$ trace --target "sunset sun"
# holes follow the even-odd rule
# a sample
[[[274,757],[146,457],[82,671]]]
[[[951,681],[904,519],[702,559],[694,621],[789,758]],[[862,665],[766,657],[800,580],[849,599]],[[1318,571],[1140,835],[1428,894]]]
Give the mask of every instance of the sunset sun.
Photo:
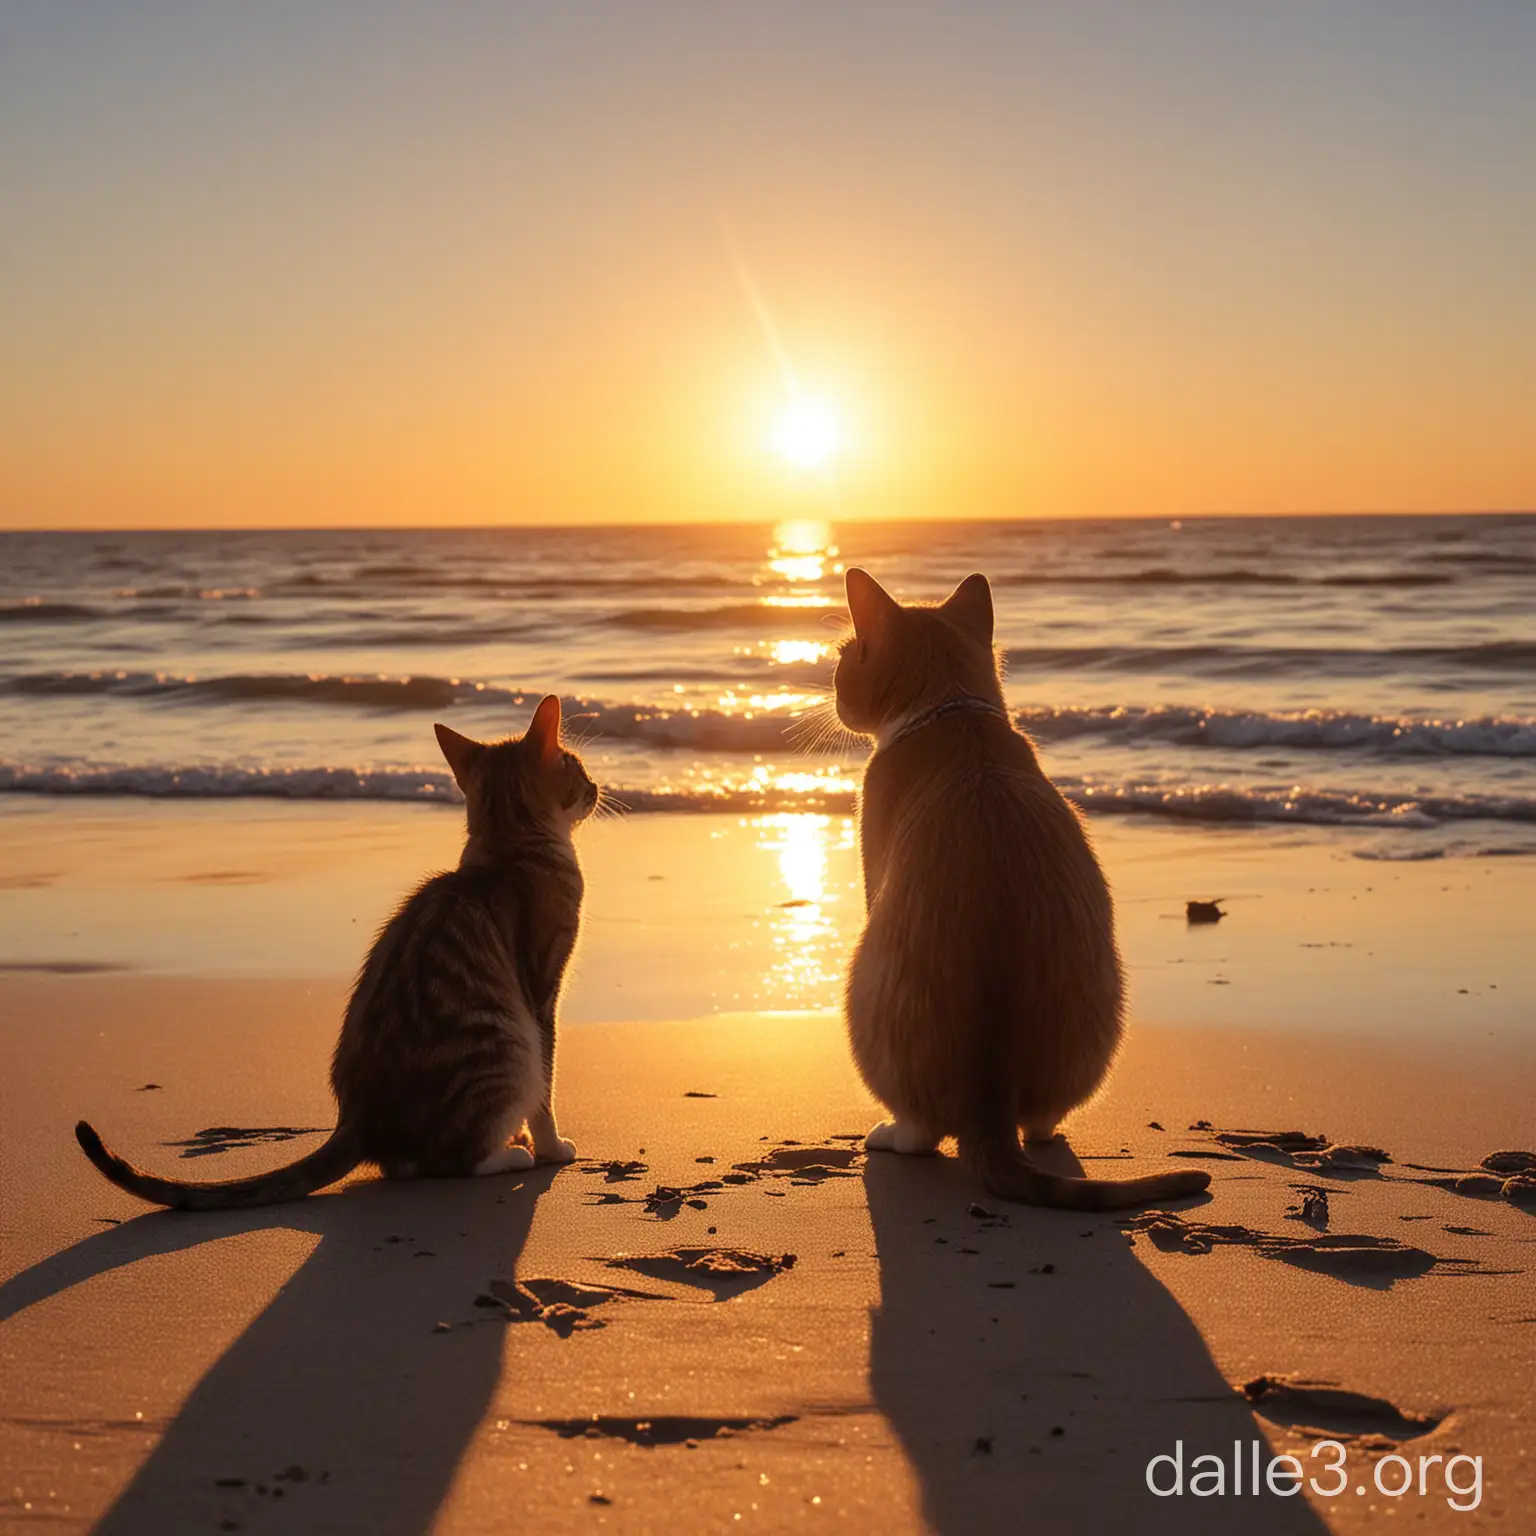
[[[774,429],[772,440],[775,450],[789,464],[805,469],[824,469],[830,467],[842,448],[843,438],[838,418],[825,402],[797,395],[788,402],[779,417]]]

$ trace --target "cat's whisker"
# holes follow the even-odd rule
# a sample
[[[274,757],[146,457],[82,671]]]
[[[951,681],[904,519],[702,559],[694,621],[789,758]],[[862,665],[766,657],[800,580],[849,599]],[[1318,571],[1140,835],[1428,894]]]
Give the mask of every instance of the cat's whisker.
[[[594,818],[609,819],[617,819],[631,811],[629,804],[610,790],[599,785],[598,798],[592,813]]]
[[[596,737],[601,734],[600,721],[601,717],[598,711],[590,711],[581,714],[565,716],[565,724],[569,725],[573,721],[585,722],[583,728],[577,731],[573,738],[567,738],[567,745],[579,754]]]
[[[835,697],[829,693],[828,697],[786,725],[784,733],[792,748],[804,754],[839,754],[855,750],[859,744],[859,738],[844,725],[837,714]]]

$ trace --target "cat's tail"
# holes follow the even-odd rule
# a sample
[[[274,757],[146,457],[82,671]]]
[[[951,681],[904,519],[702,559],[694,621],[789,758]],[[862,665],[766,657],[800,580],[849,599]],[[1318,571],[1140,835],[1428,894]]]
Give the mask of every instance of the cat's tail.
[[[337,1181],[364,1160],[348,1127],[340,1126],[320,1147],[287,1166],[249,1178],[206,1183],[186,1182],[162,1178],[141,1170],[107,1148],[94,1128],[83,1119],[75,1127],[76,1139],[93,1165],[114,1185],[153,1204],[183,1210],[198,1211],[261,1206],[299,1199]]]
[[[1010,1128],[988,1134],[960,1138],[960,1155],[966,1167],[995,1197],[1013,1202],[1066,1209],[1101,1211],[1130,1208],[1193,1195],[1206,1190],[1211,1176],[1203,1170],[1184,1170],[1123,1180],[1103,1180],[1062,1176],[1039,1169],[1030,1159],[1019,1142],[1016,1129]]]

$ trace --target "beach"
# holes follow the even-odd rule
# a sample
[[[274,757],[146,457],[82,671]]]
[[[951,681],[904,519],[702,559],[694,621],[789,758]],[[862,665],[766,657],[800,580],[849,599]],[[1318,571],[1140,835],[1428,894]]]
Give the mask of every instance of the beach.
[[[677,528],[8,537],[0,610],[11,652],[0,679],[0,1034],[4,1034],[1,1511],[7,1529],[460,1532],[537,1519],[554,1529],[1052,1531],[1520,1529],[1536,1495],[1529,1445],[1536,1363],[1535,1211],[1518,1181],[1532,1137],[1533,654],[1521,628],[1536,519],[1509,517]],[[1038,1157],[1066,1173],[1208,1169],[1211,1192],[1168,1211],[1095,1216],[999,1206],[954,1161],[865,1156],[861,1137],[881,1114],[854,1072],[840,1018],[843,977],[864,916],[855,804],[867,747],[831,732],[824,705],[847,563],[879,570],[904,598],[936,597],[973,564],[992,575],[1009,713],[1085,817],[1113,890],[1130,997],[1128,1038],[1108,1082]],[[583,825],[584,928],[562,997],[556,1107],[581,1161],[519,1177],[385,1186],[367,1169],[302,1204],[238,1215],[155,1215],[102,1181],[73,1144],[81,1116],[137,1163],[202,1179],[254,1173],[307,1151],[334,1121],[326,1073],[349,983],[377,929],[418,879],[458,861],[464,812],[429,731],[434,719],[486,737],[521,729],[542,692],[560,693],[570,739],[623,814]]]
[[[325,1072],[350,974],[372,929],[414,877],[453,860],[461,827],[451,807],[10,800],[2,807],[5,1281],[0,1291],[6,1529],[482,1532],[538,1520],[554,1528],[940,1530],[1353,1530],[1406,1519],[1423,1529],[1519,1529],[1536,1491],[1529,1451],[1536,1341],[1529,1206],[1445,1187],[1497,1152],[1530,1147],[1532,981],[1518,939],[1532,893],[1527,859],[1459,858],[1383,863],[1301,828],[1195,828],[1102,817],[1092,828],[1116,891],[1133,999],[1128,1042],[1105,1089],[1040,1156],[1056,1168],[1122,1174],[1185,1164],[1210,1169],[1211,1194],[1154,1220],[1001,1207],[968,1181],[952,1158],[865,1157],[861,1134],[879,1116],[846,1054],[835,996],[860,911],[853,830],[835,815],[633,816],[582,833],[590,898],[559,1047],[557,1108],[583,1159],[568,1169],[470,1181],[384,1185],[363,1169],[336,1191],[265,1212],[155,1215],[101,1181],[72,1142],[81,1115],[132,1159],[195,1177],[233,1177],[293,1156],[333,1122]],[[1330,1438],[1348,1455],[1341,1496],[1252,1494],[1252,1461],[1290,1453],[1326,1489]],[[1186,1492],[1155,1496],[1145,1470],[1182,1441]],[[1475,1510],[1443,1480],[1453,1456],[1481,1458]],[[1195,1496],[1193,1458],[1223,1457],[1225,1492]],[[1227,897],[1219,925],[1187,927],[1185,899]],[[1381,1149],[1390,1162],[1319,1154],[1328,1144]],[[1238,1131],[1307,1134],[1253,1146]]]
[[[1315,1536],[1536,1530],[1536,5],[1038,5],[212,5],[3,8],[0,18],[0,1536],[699,1536],[746,1531],[895,1536]],[[1105,1213],[1003,1199],[1109,1203],[1157,1188],[1195,1192]]]

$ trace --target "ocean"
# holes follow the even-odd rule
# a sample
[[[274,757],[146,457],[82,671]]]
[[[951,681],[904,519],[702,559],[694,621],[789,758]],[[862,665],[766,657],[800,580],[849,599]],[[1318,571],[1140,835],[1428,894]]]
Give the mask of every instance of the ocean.
[[[457,798],[430,731],[435,718],[473,735],[519,732],[541,693],[558,691],[593,774],[632,811],[850,811],[865,753],[852,741],[810,751],[796,722],[825,700],[841,621],[841,570],[863,564],[903,599],[938,599],[972,569],[992,578],[1009,705],[1059,786],[1092,816],[1118,814],[1217,824],[1284,823],[1327,829],[1364,858],[1536,852],[1536,515],[894,523],[196,533],[20,533],[0,535],[0,794],[416,800]]]

